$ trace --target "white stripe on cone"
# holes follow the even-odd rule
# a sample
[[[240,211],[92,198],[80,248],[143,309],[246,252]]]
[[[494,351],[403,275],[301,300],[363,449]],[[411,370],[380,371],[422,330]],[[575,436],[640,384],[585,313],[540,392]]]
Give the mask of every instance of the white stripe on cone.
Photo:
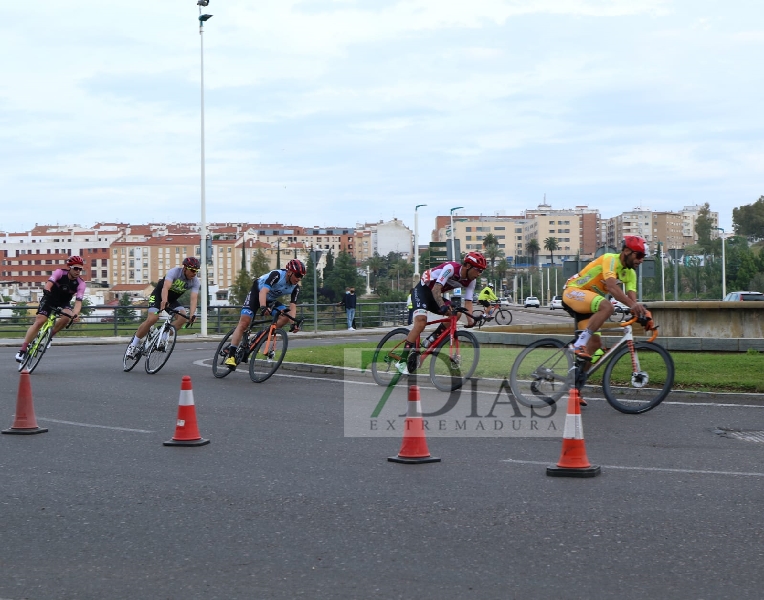
[[[581,415],[579,414],[567,414],[565,424],[563,438],[568,439],[584,439]]]
[[[194,406],[193,392],[192,390],[181,390],[179,397],[179,406]]]

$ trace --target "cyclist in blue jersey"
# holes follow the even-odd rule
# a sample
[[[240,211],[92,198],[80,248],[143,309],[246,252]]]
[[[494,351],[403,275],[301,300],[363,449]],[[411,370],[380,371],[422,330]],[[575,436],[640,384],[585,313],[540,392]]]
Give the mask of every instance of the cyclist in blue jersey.
[[[278,269],[265,274],[255,280],[250,291],[245,299],[239,322],[231,338],[231,344],[228,349],[228,357],[223,363],[233,370],[237,367],[236,352],[243,336],[244,331],[249,327],[256,312],[261,308],[264,314],[272,314],[273,310],[286,310],[285,305],[276,303],[281,296],[290,294],[290,301],[289,308],[286,312],[292,316],[296,317],[296,305],[300,290],[299,282],[304,277],[306,270],[304,263],[297,259],[291,259],[284,269]],[[277,321],[277,327],[283,327],[290,319],[282,314]],[[293,328],[291,332],[297,332],[297,328]]]

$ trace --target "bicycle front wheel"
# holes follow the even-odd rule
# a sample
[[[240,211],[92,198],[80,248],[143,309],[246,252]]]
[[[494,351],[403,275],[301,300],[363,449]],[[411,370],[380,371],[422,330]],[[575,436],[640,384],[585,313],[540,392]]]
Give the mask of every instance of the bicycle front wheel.
[[[263,382],[273,375],[280,366],[286,353],[288,346],[288,340],[286,332],[282,329],[276,329],[273,333],[269,340],[267,334],[262,336],[262,338],[255,347],[249,358],[250,363],[249,370],[251,380],[258,383]]]
[[[512,366],[510,374],[510,387],[515,398],[523,405],[529,407],[542,407],[554,404],[570,390],[573,380],[573,359],[569,352],[564,349],[564,343],[554,338],[545,338],[529,344],[517,357]]]
[[[447,336],[433,352],[430,364],[430,372],[431,380],[436,388],[442,391],[452,391],[462,387],[465,381],[473,375],[477,367],[480,354],[479,343],[472,333],[464,331],[457,331],[453,339]]]
[[[148,374],[154,374],[161,370],[169,358],[174,349],[177,335],[176,331],[172,326],[168,326],[166,330],[160,331],[156,340],[149,350],[145,360],[145,369]]]
[[[505,309],[500,309],[495,315],[495,320],[498,325],[507,325],[511,324],[512,320],[512,314],[509,310]]]
[[[407,373],[406,365],[406,361],[404,357],[404,345],[409,334],[409,330],[405,328],[396,328],[385,335],[376,348],[373,354],[371,364],[371,371],[375,381],[381,386],[387,387],[396,376],[400,377],[402,373]]]
[[[141,349],[143,345],[139,345],[136,349],[135,354],[132,358],[128,356],[127,352],[131,345],[129,342],[125,349],[123,357],[123,371],[127,372],[131,371],[140,360],[142,356]]]
[[[611,406],[622,413],[637,414],[647,412],[662,402],[670,392],[673,385],[675,372],[673,360],[668,352],[662,346],[649,342],[634,342],[633,354],[627,345],[620,349],[607,364],[603,376],[603,393]]]
[[[34,341],[30,345],[28,352],[28,356],[26,360],[21,366],[19,370],[21,370],[25,367],[27,368],[30,374],[35,370],[46,350],[52,335],[52,328],[48,328],[44,333],[38,335]]]
[[[231,329],[225,336],[218,346],[212,360],[212,371],[215,378],[223,378],[233,371],[233,370],[223,363],[228,357],[228,353],[227,349],[230,344],[231,337],[235,330]],[[245,342],[242,338],[242,344]]]

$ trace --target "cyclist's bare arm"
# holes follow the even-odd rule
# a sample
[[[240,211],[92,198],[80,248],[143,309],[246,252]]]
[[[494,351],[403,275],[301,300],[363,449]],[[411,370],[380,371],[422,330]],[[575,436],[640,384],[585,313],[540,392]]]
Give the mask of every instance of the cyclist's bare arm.
[[[636,294],[634,291],[624,292],[620,286],[616,278],[607,278],[605,282],[608,293],[612,295],[615,299],[629,307],[631,311],[635,316],[639,317],[644,315],[646,311],[645,306],[637,302]]]
[[[444,304],[443,293],[443,286],[439,283],[434,283],[432,290],[433,297],[438,306],[442,308]]]

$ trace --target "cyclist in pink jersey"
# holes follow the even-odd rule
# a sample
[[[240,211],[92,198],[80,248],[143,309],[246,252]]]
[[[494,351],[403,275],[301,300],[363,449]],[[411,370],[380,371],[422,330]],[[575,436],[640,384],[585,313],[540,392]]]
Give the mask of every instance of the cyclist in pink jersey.
[[[75,255],[68,259],[65,268],[55,270],[43,288],[43,296],[40,301],[35,320],[29,328],[27,332],[21,348],[15,357],[17,362],[23,362],[27,348],[49,316],[52,308],[63,308],[64,312],[55,323],[51,338],[72,320],[78,320],[87,283],[80,276],[84,267],[84,262],[81,257]],[[69,306],[73,296],[75,300],[73,309]]]
[[[454,262],[447,262],[424,272],[419,283],[412,289],[411,300],[413,307],[413,320],[411,329],[406,341],[404,353],[407,357],[408,372],[412,373],[416,370],[418,362],[418,351],[416,347],[427,322],[427,311],[448,316],[451,311],[450,303],[443,298],[443,293],[458,288],[462,288],[462,295],[467,311],[468,327],[473,326],[472,311],[472,304],[476,281],[485,269],[487,265],[485,257],[477,252],[469,252],[464,258],[462,263]],[[436,337],[443,331],[444,323],[435,332]]]

